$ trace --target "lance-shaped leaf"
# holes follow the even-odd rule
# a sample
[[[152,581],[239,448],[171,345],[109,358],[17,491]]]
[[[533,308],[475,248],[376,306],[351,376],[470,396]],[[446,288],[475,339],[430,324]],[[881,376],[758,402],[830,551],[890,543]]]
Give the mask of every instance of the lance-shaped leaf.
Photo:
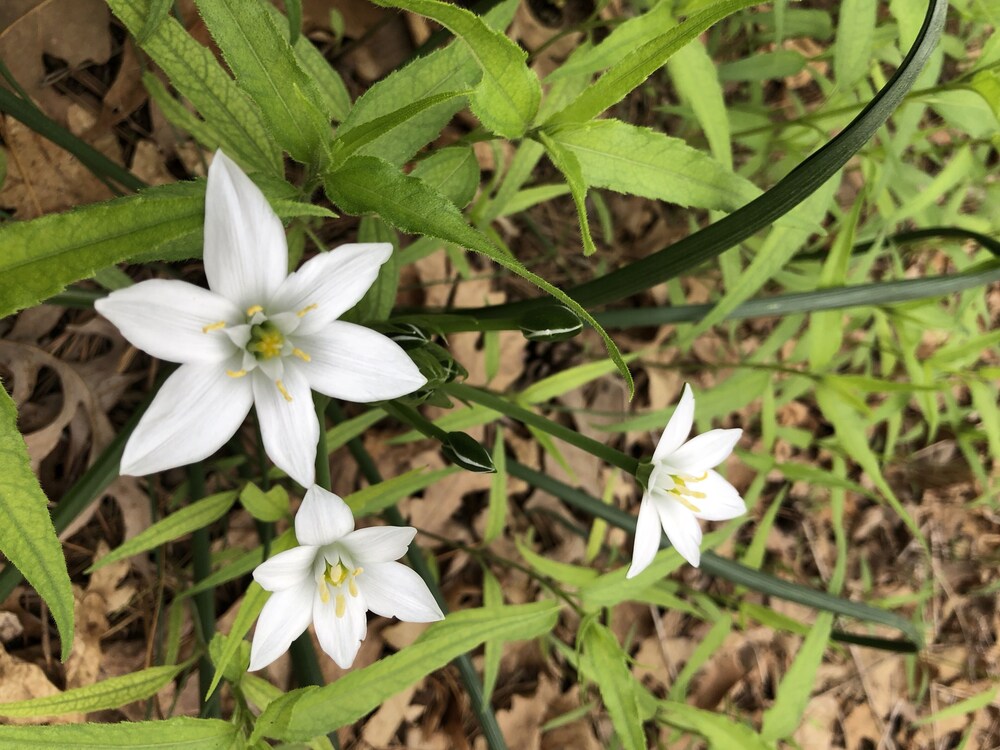
[[[526,279],[564,304],[602,336],[610,356],[627,382],[630,393],[634,393],[634,384],[625,362],[615,343],[599,326],[591,314],[558,288],[525,268],[523,264],[497,247],[483,234],[469,225],[454,203],[419,179],[403,174],[389,163],[373,157],[354,156],[338,169],[326,172],[324,182],[327,194],[339,207],[352,214],[375,213],[401,230],[440,238],[481,253],[505,268]]]
[[[0,726],[0,747],[28,750],[48,750],[52,748],[77,748],[89,750],[118,750],[125,748],[140,750],[227,750],[243,746],[239,726],[216,719],[198,719],[186,717],[175,717],[164,720],[141,722],[99,723],[47,726]]]
[[[432,19],[446,27],[467,44],[482,70],[482,76],[471,97],[471,110],[490,131],[508,138],[517,138],[524,134],[533,121],[540,101],[541,89],[537,76],[526,64],[526,53],[516,44],[501,33],[493,30],[478,16],[462,8],[435,0],[374,0],[380,5],[405,9]]]
[[[47,508],[47,500],[30,466],[26,444],[17,428],[16,406],[7,392],[0,385],[0,550],[25,577],[47,604],[56,622],[61,638],[61,653],[63,661],[68,657],[72,645],[74,629],[74,600],[62,550]]]
[[[588,188],[588,182],[585,178],[581,164],[574,152],[552,138],[542,130],[538,137],[545,147],[550,159],[563,175],[568,185],[577,211],[584,251],[584,255],[588,256],[597,251],[591,235],[586,209],[586,196]]]
[[[249,170],[258,170],[277,175],[281,174],[281,152],[270,133],[259,108],[236,84],[217,61],[211,51],[191,37],[176,19],[166,16],[161,19],[140,45],[167,75],[175,88],[194,105],[227,153]],[[109,7],[135,37],[142,35],[153,12],[150,0],[108,0]]]
[[[308,163],[320,158],[322,146],[331,135],[330,125],[325,114],[315,104],[321,98],[312,80],[299,65],[285,35],[261,4],[244,0],[197,0],[198,9],[236,78],[237,85],[258,104],[278,142],[298,161]]]

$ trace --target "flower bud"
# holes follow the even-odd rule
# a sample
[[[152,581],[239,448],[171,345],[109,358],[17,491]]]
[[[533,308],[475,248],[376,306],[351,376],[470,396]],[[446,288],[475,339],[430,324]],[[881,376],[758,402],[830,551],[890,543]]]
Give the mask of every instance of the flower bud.
[[[495,473],[496,469],[491,456],[485,447],[463,432],[449,432],[442,444],[442,454],[452,463],[468,471],[476,473]]]

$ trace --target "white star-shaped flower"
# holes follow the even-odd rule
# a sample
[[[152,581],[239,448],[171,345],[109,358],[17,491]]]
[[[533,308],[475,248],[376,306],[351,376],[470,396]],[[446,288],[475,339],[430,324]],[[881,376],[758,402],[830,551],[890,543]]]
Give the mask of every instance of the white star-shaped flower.
[[[662,528],[674,548],[693,566],[699,566],[702,534],[698,519],[714,521],[727,520],[746,513],[746,506],[738,491],[712,468],[722,463],[731,453],[742,433],[742,429],[714,429],[684,442],[692,429],[695,403],[691,387],[686,384],[681,399],[659,440],[652,459],[653,468],[640,504],[632,559],[627,578],[635,577],[650,564],[658,550]]]
[[[336,319],[362,299],[393,250],[389,243],[348,244],[315,257],[289,275],[287,245],[282,224],[259,189],[228,157],[218,150],[209,169],[205,211],[204,266],[210,290],[177,280],[148,280],[114,292],[95,304],[98,311],[116,325],[132,344],[156,357],[182,364],[164,384],[126,444],[121,464],[122,474],[143,475],[206,459],[232,436],[255,404],[265,450],[274,463],[303,486],[313,485],[319,425],[310,390],[349,401],[366,402],[394,399],[422,387],[427,381],[397,343],[372,330]]]
[[[313,622],[321,648],[342,668],[350,667],[365,636],[367,611],[409,622],[429,622],[443,619],[443,615],[424,581],[411,569],[395,561],[405,554],[416,532],[413,527],[376,527],[354,530],[354,518],[349,508],[340,497],[314,485],[306,494],[295,518],[295,532],[301,546],[276,554],[256,568],[252,576],[263,588],[273,592],[261,611],[253,638],[249,670],[253,671],[267,666],[287,650],[292,642]]]

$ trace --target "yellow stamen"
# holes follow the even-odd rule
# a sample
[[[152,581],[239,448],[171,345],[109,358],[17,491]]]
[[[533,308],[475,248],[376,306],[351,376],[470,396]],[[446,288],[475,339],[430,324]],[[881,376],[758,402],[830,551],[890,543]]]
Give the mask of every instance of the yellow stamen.
[[[699,508],[692,503],[679,492],[676,490],[669,491],[674,495],[676,500],[680,503],[686,508],[691,511],[697,513],[701,512]]]
[[[327,575],[332,585],[339,586],[343,581],[347,574],[347,572],[342,565],[338,564],[335,568],[331,567]]]
[[[235,378],[239,378],[243,377],[248,373],[244,368],[240,370],[226,370],[226,374],[230,377]]]
[[[335,609],[336,615],[339,618],[343,617],[346,611],[346,600],[343,594],[337,594],[336,599]]]
[[[349,580],[349,591],[352,597],[358,597],[358,589],[353,575]]]
[[[329,590],[325,583],[321,581],[319,585],[319,592],[321,600],[324,604],[329,603],[330,595]]]
[[[276,380],[275,382],[278,389],[284,398],[288,402],[292,402],[293,398],[289,393],[281,380]]]
[[[296,315],[299,317],[303,317],[309,312],[317,308],[319,304],[313,303],[297,311]]]
[[[246,316],[250,317],[259,312],[263,312],[264,308],[260,305],[254,305],[246,309]]]
[[[226,321],[217,321],[217,322],[203,326],[201,331],[206,334],[212,331],[221,329],[226,327]]]
[[[361,567],[357,567],[352,573],[352,575],[357,576],[364,572],[364,569]]]
[[[311,362],[311,357],[306,353],[297,347],[292,350],[292,354],[297,357],[306,362]]]

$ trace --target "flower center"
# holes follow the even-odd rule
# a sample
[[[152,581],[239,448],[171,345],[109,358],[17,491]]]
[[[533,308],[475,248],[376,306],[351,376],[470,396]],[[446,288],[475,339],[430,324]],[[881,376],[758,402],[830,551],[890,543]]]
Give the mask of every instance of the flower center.
[[[251,353],[259,360],[267,360],[281,355],[285,342],[285,336],[271,320],[266,320],[261,323],[252,326],[250,339],[246,346],[246,350]]]
[[[350,596],[357,597],[359,593],[355,578],[363,572],[363,568],[359,567],[351,571],[339,561],[334,566],[326,561],[324,573],[317,583],[319,590],[321,601],[326,604],[330,601],[331,589],[334,589],[335,605],[335,611],[338,618],[343,617],[346,611],[346,598],[343,592],[343,587],[346,583]]]

